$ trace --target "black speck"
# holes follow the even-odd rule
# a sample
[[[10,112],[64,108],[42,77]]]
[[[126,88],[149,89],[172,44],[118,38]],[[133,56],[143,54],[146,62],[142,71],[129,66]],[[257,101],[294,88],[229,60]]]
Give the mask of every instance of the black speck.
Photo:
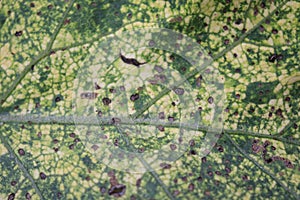
[[[14,35],[18,37],[22,35],[22,31],[17,31],[14,33],[16,34]]]
[[[192,150],[189,152],[193,155],[196,155],[198,153],[194,150]]]
[[[32,8],[36,6],[35,5],[32,1],[30,4],[31,9]]]

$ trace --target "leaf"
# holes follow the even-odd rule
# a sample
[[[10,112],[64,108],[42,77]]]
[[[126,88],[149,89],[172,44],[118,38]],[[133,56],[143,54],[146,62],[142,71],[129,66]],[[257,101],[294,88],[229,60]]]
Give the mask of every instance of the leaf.
[[[0,21],[0,64],[0,171],[0,199],[231,199],[300,199],[299,132],[299,37],[300,3],[296,1],[155,1],[151,2],[125,1],[61,1],[43,2],[11,1],[5,0],[1,2]],[[139,43],[148,42],[146,31],[159,29],[175,31],[179,34],[152,35],[155,39],[149,41],[149,47],[174,44],[182,38],[178,47],[185,57],[167,49],[137,48]],[[113,152],[116,146],[128,152],[134,152],[137,156],[129,161],[129,171],[117,169],[127,164],[120,158],[123,154],[112,154],[121,161],[116,164],[113,159],[107,159],[109,151]],[[199,70],[193,62],[202,61],[194,51],[197,47],[210,56]],[[140,154],[151,149],[158,150],[160,157],[151,163]],[[127,58],[133,58],[146,65],[134,66],[122,61],[119,57],[120,52]],[[85,98],[74,99],[74,94],[80,96],[83,91]],[[140,173],[132,173],[136,166],[140,166]],[[184,146],[179,145],[182,138],[187,140]],[[188,46],[191,39],[198,45]],[[222,93],[223,89],[227,98],[223,102]],[[205,156],[202,149],[211,149]],[[125,33],[136,33],[133,37]],[[202,142],[208,138],[207,146]],[[160,149],[167,144],[167,150]],[[190,57],[197,58],[191,62]]]

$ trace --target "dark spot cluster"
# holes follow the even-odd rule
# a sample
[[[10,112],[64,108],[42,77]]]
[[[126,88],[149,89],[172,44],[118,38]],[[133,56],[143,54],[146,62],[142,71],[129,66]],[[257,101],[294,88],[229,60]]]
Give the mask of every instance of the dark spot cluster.
[[[261,157],[262,155],[263,160],[268,164],[273,162],[276,161],[283,161],[284,165],[288,168],[294,168],[294,166],[291,161],[286,158],[284,158],[280,156],[267,156],[269,149],[268,147],[270,147],[271,150],[274,151],[276,150],[276,147],[272,145],[271,146],[271,142],[267,140],[263,143],[256,139],[255,139],[252,144],[252,151],[257,154],[257,153],[262,152]]]

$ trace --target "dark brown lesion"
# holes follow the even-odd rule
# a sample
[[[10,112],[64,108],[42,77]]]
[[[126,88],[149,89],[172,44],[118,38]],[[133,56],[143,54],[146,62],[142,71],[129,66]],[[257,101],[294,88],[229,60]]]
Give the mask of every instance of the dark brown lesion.
[[[139,66],[145,64],[148,62],[140,62],[133,58],[127,58],[123,55],[121,54],[121,50],[119,54],[121,59],[124,63],[133,65],[137,67],[141,67]]]

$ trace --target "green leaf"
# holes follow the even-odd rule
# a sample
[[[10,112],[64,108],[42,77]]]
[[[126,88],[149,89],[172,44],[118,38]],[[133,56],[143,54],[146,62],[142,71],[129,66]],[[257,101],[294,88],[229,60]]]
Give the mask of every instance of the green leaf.
[[[2,0],[0,4],[0,133],[0,199],[112,199],[116,198],[127,199],[300,199],[300,138],[299,107],[300,103],[299,44],[300,3],[296,1],[193,1],[189,0],[151,1],[51,1],[16,1]],[[184,56],[166,49],[137,48],[138,43],[148,42],[148,36],[142,31],[159,29],[179,32],[184,36],[178,47]],[[137,166],[147,170],[139,173],[116,169],[113,159],[107,159],[116,146],[125,151],[135,153],[136,157],[126,163],[120,158],[119,166],[129,165],[132,170]],[[195,48],[200,48],[210,56],[200,70],[187,58],[195,55]],[[160,158],[166,162],[149,162],[140,153],[151,149],[158,150]],[[162,44],[166,46],[179,40],[161,32],[147,47],[163,40]],[[145,64],[137,66],[121,60],[119,54]],[[189,138],[183,149],[179,144],[181,138]],[[189,46],[187,38],[192,39],[197,46]],[[211,147],[209,153],[205,156],[202,150]],[[168,154],[171,148],[173,153],[182,150],[181,154]],[[222,102],[222,94],[223,90],[227,98]],[[78,95],[83,97],[74,100],[74,93]],[[100,140],[105,148],[96,145]],[[208,146],[202,146],[206,137]],[[125,35],[131,31],[137,35]],[[122,157],[121,153],[110,156]],[[161,149],[164,145],[168,147],[166,151]]]

